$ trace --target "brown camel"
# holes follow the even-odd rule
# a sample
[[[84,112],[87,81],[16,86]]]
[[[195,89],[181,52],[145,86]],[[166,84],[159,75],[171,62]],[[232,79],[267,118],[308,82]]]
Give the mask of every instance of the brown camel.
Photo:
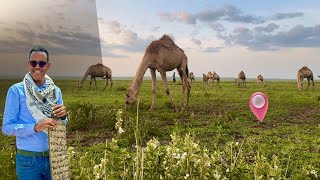
[[[308,86],[307,86],[306,90],[308,90],[310,84],[310,80],[312,81],[313,89],[314,91],[314,84],[313,73],[307,66],[303,66],[300,70],[299,68],[297,75],[297,79],[298,89],[301,90],[303,86],[303,79],[306,78],[307,78],[308,82]]]
[[[237,78],[238,86],[239,87],[240,87],[240,83],[242,82],[242,86],[245,87],[246,87],[246,77],[244,72],[242,70],[238,75],[238,80]]]
[[[209,71],[206,76],[206,81],[208,86],[210,83],[210,79],[212,82],[213,77],[213,73],[210,71]]]
[[[260,82],[261,82],[263,86],[263,80],[264,82],[263,76],[260,74],[259,74],[256,79],[257,86]]]
[[[203,83],[206,84],[207,84],[207,78],[206,74],[203,74]]]
[[[90,66],[87,70],[81,81],[78,84],[78,89],[81,89],[85,80],[86,80],[87,76],[91,75],[89,76],[91,77],[89,91],[91,88],[92,80],[94,80],[96,89],[97,91],[96,77],[102,77],[102,79],[106,79],[106,84],[103,90],[105,90],[108,84],[108,80],[110,80],[110,85],[111,83],[110,89],[111,91],[113,83],[112,78],[112,72],[110,68],[103,65],[104,64],[98,63],[98,64]]]
[[[214,84],[214,80],[218,80],[217,81],[218,86],[220,82],[220,76],[215,72],[213,72],[213,75],[212,80]]]
[[[166,93],[169,97],[174,110],[176,112],[176,107],[171,97],[169,89],[166,75],[166,71],[171,71],[176,68],[180,76],[182,83],[182,89],[181,108],[185,107],[184,106],[184,97],[185,91],[187,88],[186,105],[188,107],[191,86],[187,79],[189,71],[188,73],[187,57],[182,49],[176,45],[172,39],[168,35],[164,35],[158,40],[152,41],[147,48],[143,58],[137,71],[134,79],[132,84],[127,91],[125,105],[127,110],[129,105],[133,104],[136,101],[139,90],[142,83],[143,77],[147,69],[149,68],[151,73],[152,79],[152,104],[150,110],[154,110],[156,102],[156,71],[157,69],[160,73],[165,87]]]
[[[192,71],[189,75],[189,80],[190,78],[191,83],[193,83],[195,79],[194,74]]]

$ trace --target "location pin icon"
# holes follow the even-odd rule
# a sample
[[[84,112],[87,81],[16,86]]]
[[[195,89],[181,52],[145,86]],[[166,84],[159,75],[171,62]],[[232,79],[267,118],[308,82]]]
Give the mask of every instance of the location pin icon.
[[[258,119],[261,123],[262,122],[266,114],[268,107],[268,99],[266,95],[260,92],[255,92],[257,93],[252,94],[250,98],[249,103],[251,109],[253,113]]]

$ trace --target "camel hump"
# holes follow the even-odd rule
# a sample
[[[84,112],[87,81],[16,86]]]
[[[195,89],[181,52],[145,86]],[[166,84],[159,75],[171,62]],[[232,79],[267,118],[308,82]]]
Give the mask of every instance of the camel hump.
[[[310,69],[306,66],[304,66],[300,69],[305,70],[307,70]]]
[[[164,47],[170,50],[179,49],[182,51],[184,51],[179,47],[177,46],[169,35],[165,34],[160,38],[160,39],[152,41],[148,47],[147,46],[146,52],[150,53],[157,54],[159,53],[159,49],[162,47]]]

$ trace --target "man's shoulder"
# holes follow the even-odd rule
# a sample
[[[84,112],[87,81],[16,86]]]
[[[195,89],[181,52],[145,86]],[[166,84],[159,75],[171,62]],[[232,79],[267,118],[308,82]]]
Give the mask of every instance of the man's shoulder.
[[[9,88],[12,89],[23,89],[24,87],[24,86],[23,82],[19,82],[14,84]]]

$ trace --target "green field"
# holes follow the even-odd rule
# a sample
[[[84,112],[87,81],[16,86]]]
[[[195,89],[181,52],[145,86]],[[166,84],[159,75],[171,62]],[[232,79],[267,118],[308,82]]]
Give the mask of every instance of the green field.
[[[264,86],[258,86],[252,81],[248,82],[246,88],[240,88],[232,81],[222,81],[219,86],[215,85],[205,86],[200,80],[192,84],[191,94],[189,106],[184,112],[173,112],[169,99],[165,93],[162,82],[157,81],[157,105],[156,110],[152,112],[148,111],[151,105],[151,80],[145,80],[140,90],[138,112],[137,105],[125,112],[118,110],[124,108],[125,93],[131,82],[127,80],[114,80],[113,90],[102,91],[104,81],[98,81],[98,91],[88,91],[88,81],[85,82],[84,87],[81,91],[75,89],[78,80],[56,80],[55,82],[62,90],[64,103],[69,111],[69,119],[67,135],[71,161],[72,179],[211,179],[320,179],[320,81],[315,81],[315,90],[299,91],[294,80],[282,81],[267,81]],[[15,138],[0,134],[0,170],[1,178],[8,179],[15,179],[15,166],[14,162]],[[258,91],[262,92],[268,96],[269,102],[269,108],[264,120],[261,124],[252,113],[248,103],[250,95]],[[18,81],[10,80],[1,80],[0,87],[0,117],[2,125],[2,120],[5,98],[8,87]],[[179,83],[175,85],[170,82],[169,87],[175,103],[179,106],[181,97],[181,87]],[[116,123],[124,129],[123,133],[117,133]]]

